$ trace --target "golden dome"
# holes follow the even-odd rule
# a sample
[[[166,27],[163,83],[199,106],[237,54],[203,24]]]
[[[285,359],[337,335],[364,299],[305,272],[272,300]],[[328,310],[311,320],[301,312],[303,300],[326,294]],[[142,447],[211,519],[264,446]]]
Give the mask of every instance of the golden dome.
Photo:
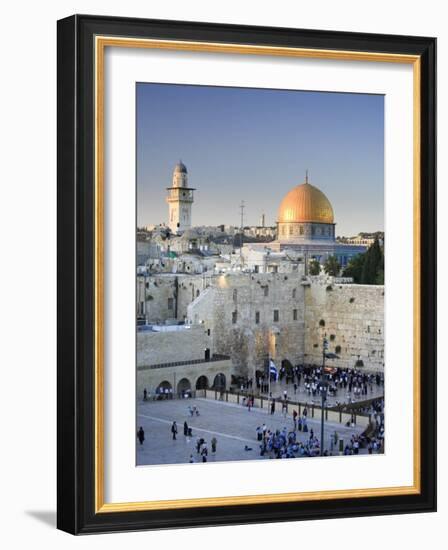
[[[334,223],[334,216],[331,204],[323,192],[307,182],[306,182],[295,187],[288,192],[282,201],[278,213],[278,223],[301,222]]]

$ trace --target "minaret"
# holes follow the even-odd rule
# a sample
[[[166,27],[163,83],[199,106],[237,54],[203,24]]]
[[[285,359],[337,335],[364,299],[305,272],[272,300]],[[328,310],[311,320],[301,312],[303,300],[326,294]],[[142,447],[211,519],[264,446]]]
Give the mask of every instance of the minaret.
[[[191,212],[193,200],[193,192],[195,189],[188,187],[188,176],[186,167],[180,160],[174,168],[172,186],[167,188],[168,194],[166,199],[169,206],[169,212],[168,225],[173,233],[181,233],[191,227]]]

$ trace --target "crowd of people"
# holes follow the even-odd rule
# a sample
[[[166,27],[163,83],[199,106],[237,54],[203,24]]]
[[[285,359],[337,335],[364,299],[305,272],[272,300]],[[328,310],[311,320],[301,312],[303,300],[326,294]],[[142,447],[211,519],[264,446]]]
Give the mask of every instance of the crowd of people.
[[[384,386],[384,375],[380,373],[365,373],[358,369],[325,368],[324,378],[328,395],[334,397],[340,396],[349,401],[358,400],[363,397],[367,398],[373,393],[374,389]],[[256,387],[260,393],[268,394],[272,383],[278,381],[287,385],[291,384],[294,395],[300,390],[305,392],[311,397],[320,397],[322,389],[322,366],[316,365],[302,365],[287,368],[283,366],[278,370],[278,377],[271,374],[270,382],[267,374],[262,374],[256,377]],[[253,379],[249,378],[240,382],[239,387],[240,391],[250,392],[253,387]]]
[[[281,429],[270,429],[264,424],[256,428],[256,440],[258,444],[260,457],[269,458],[290,458],[319,456],[321,452],[321,442],[312,429],[308,430],[308,413],[306,405],[299,415],[296,410],[290,410],[293,423],[289,430],[286,426]],[[357,406],[352,399],[345,399],[340,406],[354,414],[367,413],[371,418],[370,424],[362,434],[352,434],[350,439],[342,441],[336,430],[325,445],[324,456],[340,454],[355,455],[366,451],[371,454],[384,452],[384,398],[378,398],[365,405]],[[379,373],[365,373],[356,369],[338,369],[327,369],[324,374],[326,390],[330,395],[337,396],[339,392],[347,392],[356,396],[365,396],[367,401],[369,394],[373,393],[373,386],[384,386],[384,375]],[[310,396],[319,396],[322,389],[322,367],[314,365],[299,365],[288,370],[282,367],[277,375],[280,380],[285,379],[286,384],[293,384],[294,395],[302,386]],[[207,462],[210,451],[206,440],[202,437],[198,437],[195,444],[196,454],[191,454],[188,462]],[[276,399],[269,395],[269,412],[272,416],[276,410],[276,401],[281,405],[281,412],[286,420],[288,413],[288,389],[284,388],[282,396]],[[254,396],[249,393],[254,384],[251,379],[241,384],[241,389],[248,392],[241,403],[250,411],[254,404]],[[261,392],[267,391],[265,376],[261,376],[256,379],[256,385]],[[183,428],[184,437],[190,440],[193,436],[192,429],[185,420]],[[195,406],[187,406],[188,416],[192,418],[200,415],[199,408]],[[178,427],[174,420],[170,429],[173,441],[177,439]],[[217,453],[217,440],[214,436],[210,442],[212,456]],[[145,439],[144,431],[141,426],[136,434],[141,446]],[[244,451],[253,451],[252,447],[245,445]],[[348,421],[346,427],[355,426]]]

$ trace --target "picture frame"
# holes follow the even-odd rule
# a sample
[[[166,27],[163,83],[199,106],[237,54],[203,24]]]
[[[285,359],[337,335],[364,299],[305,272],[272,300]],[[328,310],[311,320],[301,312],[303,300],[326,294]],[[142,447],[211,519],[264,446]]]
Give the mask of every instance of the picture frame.
[[[58,22],[58,396],[58,464],[57,525],[59,529],[74,534],[221,525],[426,512],[436,511],[436,42],[434,38],[170,21],[75,15]],[[145,502],[106,502],[104,489],[105,469],[104,452],[105,395],[104,372],[105,272],[104,251],[109,239],[105,231],[105,206],[108,190],[105,185],[104,150],[106,109],[104,103],[105,64],[104,51],[110,47],[151,49],[237,55],[305,58],[329,60],[409,64],[413,71],[413,210],[414,232],[413,295],[414,300],[413,385],[413,483],[408,486],[221,497],[183,500],[152,501],[150,491]]]

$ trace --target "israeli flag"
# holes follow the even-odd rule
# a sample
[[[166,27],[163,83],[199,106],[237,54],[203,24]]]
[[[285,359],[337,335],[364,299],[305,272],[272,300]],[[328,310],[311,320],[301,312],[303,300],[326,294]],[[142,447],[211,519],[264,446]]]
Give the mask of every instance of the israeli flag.
[[[278,379],[278,371],[272,359],[270,359],[269,364],[269,370],[270,376],[274,375],[275,377],[275,381],[279,380]]]

